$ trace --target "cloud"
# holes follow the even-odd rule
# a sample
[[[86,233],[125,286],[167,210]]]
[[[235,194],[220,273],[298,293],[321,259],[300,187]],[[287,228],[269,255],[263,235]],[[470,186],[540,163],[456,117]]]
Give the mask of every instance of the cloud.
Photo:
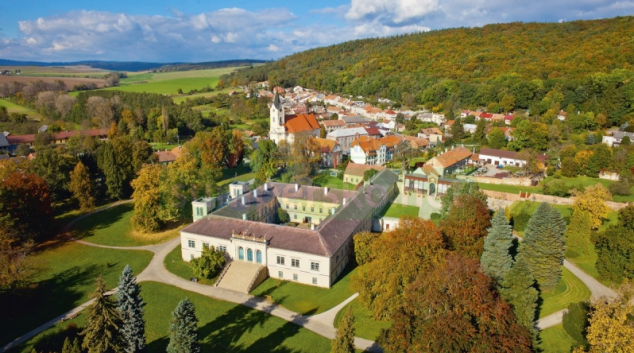
[[[310,13],[315,14],[323,14],[328,15],[333,14],[337,14],[337,15],[346,13],[349,10],[350,6],[348,5],[341,5],[337,7],[329,7],[318,9],[313,9],[309,11]]]
[[[347,20],[356,21],[375,21],[391,27],[397,27],[411,24],[422,20],[425,16],[433,13],[439,10],[439,0],[352,0],[350,8],[345,16]]]
[[[279,47],[277,45],[271,44],[270,46],[269,44],[268,50],[272,52],[276,52],[279,51]]]

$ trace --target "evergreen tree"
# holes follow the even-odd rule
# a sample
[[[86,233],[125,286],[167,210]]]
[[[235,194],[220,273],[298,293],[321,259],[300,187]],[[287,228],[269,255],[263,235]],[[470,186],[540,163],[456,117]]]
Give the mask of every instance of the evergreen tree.
[[[548,291],[554,289],[562,275],[562,266],[564,258],[565,246],[565,240],[564,235],[565,227],[565,223],[560,213],[546,203],[542,203],[532,215],[526,227],[523,240],[521,243],[518,256],[523,258],[536,281],[539,286],[539,291]]]
[[[484,119],[480,119],[477,124],[476,129],[473,135],[473,141],[476,143],[484,143],[486,140],[486,120]]]
[[[81,350],[79,342],[77,337],[75,337],[71,344],[71,342],[69,337],[67,337],[64,342],[62,350],[62,353],[81,353]]]
[[[121,342],[119,333],[120,323],[120,318],[113,301],[106,295],[105,282],[100,274],[96,282],[97,286],[91,297],[95,300],[87,310],[86,326],[80,334],[85,336],[83,341],[82,348],[88,351],[88,353],[102,353],[114,351],[116,352],[120,351]]]
[[[105,183],[107,187],[107,193],[110,197],[115,198],[122,199],[124,196],[123,184],[124,182],[122,173],[117,163],[115,152],[111,142],[105,143],[100,151],[98,162],[99,167],[102,171],[105,177]]]
[[[567,253],[569,257],[574,257],[587,254],[590,246],[591,228],[590,218],[588,213],[582,209],[578,209],[573,211],[573,214],[565,233]]]
[[[520,257],[513,265],[513,266],[508,272],[502,283],[502,287],[500,290],[502,297],[513,306],[513,309],[517,318],[518,323],[533,330],[536,313],[537,301],[539,296],[537,291],[534,287],[535,281],[526,262]]]
[[[491,223],[492,227],[488,229],[488,234],[484,240],[484,250],[481,259],[481,263],[486,274],[499,282],[503,281],[507,273],[512,267],[513,260],[509,252],[513,241],[512,228],[509,224],[503,208],[500,208],[493,218]]]
[[[458,142],[464,138],[465,132],[464,127],[460,119],[456,119],[451,127],[450,132],[451,130],[452,137],[454,141]]]
[[[594,145],[596,142],[595,136],[591,131],[587,136],[585,143],[588,145]]]
[[[355,351],[354,339],[355,333],[355,319],[350,306],[346,311],[337,329],[336,336],[332,342],[331,353],[354,353]]]
[[[197,330],[198,320],[195,314],[195,309],[192,303],[187,298],[179,303],[172,315],[170,330],[170,341],[167,349],[167,353],[199,353],[201,350],[198,341],[198,335]]]
[[[145,346],[145,323],[143,319],[143,307],[145,304],[140,295],[140,288],[136,283],[136,279],[129,265],[126,265],[120,277],[117,294],[117,309],[121,318],[121,322],[120,331],[123,343],[123,350],[127,353],[132,353],[144,351]]]

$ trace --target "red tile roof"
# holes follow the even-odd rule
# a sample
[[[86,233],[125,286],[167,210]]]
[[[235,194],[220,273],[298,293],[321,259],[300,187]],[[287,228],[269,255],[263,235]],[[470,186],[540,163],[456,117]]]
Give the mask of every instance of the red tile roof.
[[[288,133],[296,133],[314,131],[312,130],[320,129],[319,123],[317,121],[313,113],[309,114],[287,115],[286,117],[285,128]]]
[[[54,135],[56,140],[67,139],[80,133],[86,136],[107,136],[107,129],[90,129],[92,130],[76,131],[70,131],[55,133]],[[35,134],[29,134],[27,135],[11,135],[7,136],[8,143],[12,145],[24,143],[33,143],[35,138]]]

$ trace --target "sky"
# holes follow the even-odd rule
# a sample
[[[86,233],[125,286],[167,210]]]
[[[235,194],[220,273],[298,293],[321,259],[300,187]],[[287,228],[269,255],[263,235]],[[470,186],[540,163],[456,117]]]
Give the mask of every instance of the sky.
[[[169,62],[195,62],[238,59],[256,59],[273,60],[310,48],[326,46],[350,40],[457,27],[474,27],[494,23],[521,22],[557,22],[634,15],[634,0],[605,1],[601,0],[338,0],[280,0],[274,1],[228,0],[155,0],[151,1],[125,0],[80,1],[76,0],[31,0],[0,1],[0,59],[46,61],[112,60],[120,61]]]

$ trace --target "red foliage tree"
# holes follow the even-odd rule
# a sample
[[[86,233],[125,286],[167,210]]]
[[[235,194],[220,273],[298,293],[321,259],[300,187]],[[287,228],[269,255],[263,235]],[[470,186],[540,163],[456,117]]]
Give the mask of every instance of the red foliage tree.
[[[449,249],[465,256],[479,259],[483,250],[484,238],[488,234],[487,229],[491,226],[489,210],[483,202],[477,197],[470,195],[461,195],[455,199],[453,207],[451,207],[446,219],[442,221],[440,227]]]
[[[528,329],[518,324],[511,307],[500,298],[491,279],[484,274],[478,261],[453,254],[447,257],[445,264],[436,267],[433,271],[420,274],[415,281],[406,290],[404,304],[392,314],[393,326],[382,332],[378,343],[388,352],[532,352],[531,334]]]

